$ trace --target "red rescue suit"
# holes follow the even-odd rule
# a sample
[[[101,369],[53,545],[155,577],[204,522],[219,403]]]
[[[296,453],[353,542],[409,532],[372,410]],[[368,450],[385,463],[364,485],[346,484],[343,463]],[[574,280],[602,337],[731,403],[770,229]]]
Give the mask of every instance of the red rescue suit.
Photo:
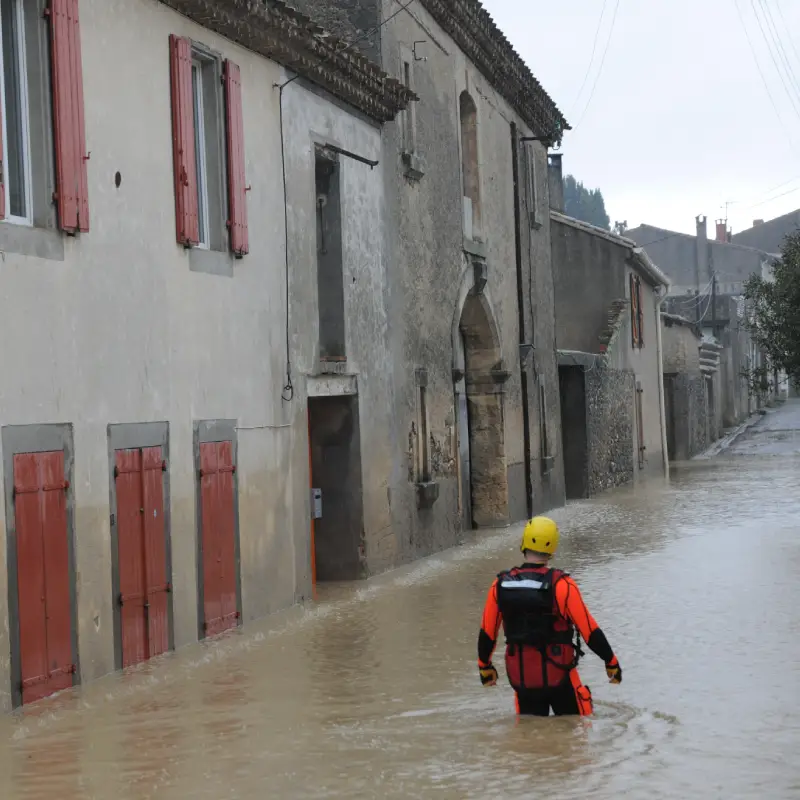
[[[541,568],[515,568],[497,576],[497,606],[502,617],[507,646],[505,657],[506,669],[509,681],[515,690],[553,688],[561,685],[571,670],[575,668],[582,653],[579,648],[574,627],[558,610],[554,588],[557,581],[565,575],[564,571],[553,569],[543,572]]]

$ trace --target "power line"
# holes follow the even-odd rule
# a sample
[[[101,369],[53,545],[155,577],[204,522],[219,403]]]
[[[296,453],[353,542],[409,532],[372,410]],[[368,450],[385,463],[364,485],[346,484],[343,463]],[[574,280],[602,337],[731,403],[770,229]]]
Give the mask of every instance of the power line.
[[[606,11],[608,0],[604,0],[603,5],[594,38],[590,60],[582,83],[573,103],[570,111],[570,115],[575,109],[585,87],[593,65],[600,33],[604,16]]]
[[[734,0],[735,5],[739,19],[747,40],[750,51],[767,94],[775,114],[786,135],[792,150],[796,153],[794,141],[779,111],[773,95],[771,91],[763,70],[757,56],[756,51],[739,4],[739,0]]]
[[[575,131],[581,124],[589,108],[599,81],[613,35],[615,24],[620,3],[620,0],[616,0],[609,35],[597,73],[588,99],[580,118],[572,130]]]
[[[787,31],[790,44],[796,58],[800,63],[800,53],[795,45],[794,40],[790,32],[791,30],[786,20],[782,9],[781,0],[776,0],[776,5],[784,30]]]
[[[769,4],[769,0],[759,0],[759,4],[764,12],[766,19],[768,28],[772,28],[773,40],[778,44],[779,57],[781,57],[787,74],[799,99],[800,99],[800,86],[790,60],[786,52],[781,35],[775,23]]]
[[[795,187],[779,194],[756,203],[746,207],[747,210],[766,204],[783,197],[796,192],[800,191],[800,187]]]
[[[756,9],[755,0],[749,0],[768,51],[794,112],[800,117],[800,111],[791,88],[787,84],[786,79],[779,63],[779,58],[777,58],[770,42],[770,38],[765,30],[764,25]]]

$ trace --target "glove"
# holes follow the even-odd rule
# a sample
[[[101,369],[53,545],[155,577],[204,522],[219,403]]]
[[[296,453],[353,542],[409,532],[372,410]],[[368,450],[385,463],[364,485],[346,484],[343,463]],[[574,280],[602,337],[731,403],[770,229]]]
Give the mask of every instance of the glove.
[[[491,664],[486,667],[479,667],[480,676],[481,682],[483,686],[496,686],[498,675],[496,668]]]
[[[605,665],[608,678],[611,684],[620,684],[622,680],[622,669],[615,657],[614,662],[615,663],[609,662]]]

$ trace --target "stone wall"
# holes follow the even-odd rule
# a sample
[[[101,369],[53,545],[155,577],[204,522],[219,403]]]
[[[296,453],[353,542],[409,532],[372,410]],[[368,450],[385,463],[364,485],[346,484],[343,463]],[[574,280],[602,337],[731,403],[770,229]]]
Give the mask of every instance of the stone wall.
[[[716,422],[709,413],[705,383],[706,379],[700,375],[680,374],[668,376],[665,382],[665,391],[669,396],[667,402],[671,409],[668,419],[668,436],[671,440],[671,460],[676,461],[686,461],[703,451],[710,445],[709,431]]]
[[[610,369],[599,364],[585,373],[588,464],[588,494],[592,496],[612,488],[631,482],[634,478],[634,411],[635,377],[633,372]]]

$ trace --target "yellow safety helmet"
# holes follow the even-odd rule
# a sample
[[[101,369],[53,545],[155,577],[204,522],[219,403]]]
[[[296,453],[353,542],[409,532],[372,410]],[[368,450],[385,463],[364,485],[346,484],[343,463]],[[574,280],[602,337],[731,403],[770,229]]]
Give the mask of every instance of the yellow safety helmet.
[[[558,548],[560,536],[558,527],[554,521],[548,517],[538,516],[528,522],[524,530],[520,548],[522,552],[531,551],[552,556]]]

